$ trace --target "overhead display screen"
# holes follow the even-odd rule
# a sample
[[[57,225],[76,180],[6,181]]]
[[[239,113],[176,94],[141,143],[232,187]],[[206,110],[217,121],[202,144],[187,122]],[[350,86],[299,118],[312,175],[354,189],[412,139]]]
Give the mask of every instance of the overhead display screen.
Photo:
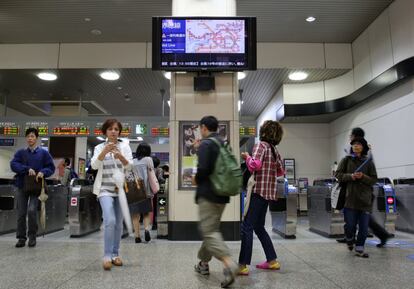
[[[53,135],[60,136],[77,136],[75,135],[81,136],[85,136],[89,135],[89,126],[82,122],[61,122],[63,123],[59,123],[59,125],[54,127],[53,130]]]
[[[155,17],[153,21],[153,43],[156,43],[155,47],[153,68],[167,70],[237,70],[256,70],[256,19],[251,17],[230,17],[226,18],[220,17],[216,18],[208,17],[203,18],[189,17],[190,18],[177,17],[159,18]]]
[[[38,130],[39,134],[39,136],[47,136],[49,132],[48,125],[48,123],[46,122],[26,122],[25,127],[25,131],[29,128],[35,128]]]
[[[7,136],[18,136],[19,134],[19,127],[16,123],[12,122],[0,122],[0,135]]]

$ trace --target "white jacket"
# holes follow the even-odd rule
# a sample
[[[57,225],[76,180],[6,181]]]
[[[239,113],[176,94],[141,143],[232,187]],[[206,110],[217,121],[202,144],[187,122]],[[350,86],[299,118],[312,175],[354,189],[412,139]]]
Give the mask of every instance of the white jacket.
[[[104,147],[107,143],[105,142],[98,145],[94,149],[94,153],[91,162],[91,166],[93,170],[98,170],[95,180],[93,189],[93,193],[98,196],[100,192],[102,180],[103,162],[98,159],[98,158]],[[130,148],[128,139],[122,139],[122,141],[118,141],[118,148],[123,156],[127,159],[128,165],[124,166],[124,170],[131,170],[133,161],[131,148]]]

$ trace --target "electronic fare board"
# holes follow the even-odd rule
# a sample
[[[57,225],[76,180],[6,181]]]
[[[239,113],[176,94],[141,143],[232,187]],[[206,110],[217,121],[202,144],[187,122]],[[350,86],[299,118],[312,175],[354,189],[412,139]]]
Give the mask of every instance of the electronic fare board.
[[[35,128],[38,130],[39,134],[39,136],[47,136],[49,132],[48,122],[26,122],[25,127],[25,131],[29,128]]]
[[[63,123],[59,123],[59,125],[54,127],[53,130],[53,135],[58,136],[85,136],[89,135],[89,126],[84,123],[80,122],[66,123],[67,122]]]
[[[163,137],[168,137],[169,135],[169,128],[167,127],[155,127],[151,128],[151,136],[156,137],[158,136]]]
[[[19,134],[19,127],[16,123],[12,122],[0,122],[0,135],[5,136],[18,136]]]
[[[248,126],[250,127],[240,127],[240,135],[243,136],[256,136],[256,127],[252,126]]]

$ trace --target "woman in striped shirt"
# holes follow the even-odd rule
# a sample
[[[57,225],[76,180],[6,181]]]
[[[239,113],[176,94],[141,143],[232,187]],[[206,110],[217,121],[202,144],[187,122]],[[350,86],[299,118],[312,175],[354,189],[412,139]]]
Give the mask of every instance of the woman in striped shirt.
[[[107,119],[101,128],[102,132],[107,138],[106,142],[95,146],[94,153],[91,163],[92,168],[98,171],[94,184],[94,188],[93,192],[97,195],[103,212],[104,230],[104,252],[103,269],[110,270],[112,265],[119,266],[123,265],[122,259],[119,256],[119,251],[123,225],[123,217],[118,198],[118,189],[113,178],[113,173],[117,170],[130,170],[132,166],[132,153],[128,142],[118,139],[119,135],[122,130],[122,126],[120,122],[115,119]]]

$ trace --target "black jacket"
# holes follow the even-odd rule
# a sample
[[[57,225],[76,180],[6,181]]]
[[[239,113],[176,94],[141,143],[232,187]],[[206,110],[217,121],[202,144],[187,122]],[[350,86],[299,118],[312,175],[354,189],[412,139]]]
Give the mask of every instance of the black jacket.
[[[226,197],[219,196],[215,194],[213,186],[210,180],[210,175],[213,173],[216,161],[219,153],[219,149],[218,145],[211,140],[207,139],[203,139],[198,150],[198,163],[196,177],[197,188],[196,193],[196,204],[199,198],[203,198],[211,202],[216,203],[224,204],[229,202],[230,198]],[[217,139],[222,143],[224,142],[219,138],[218,133],[213,133],[208,137],[213,137]]]
[[[374,164],[371,160],[366,163],[361,170],[364,175],[363,179],[353,180],[351,176],[360,165],[362,165],[367,158],[366,157],[360,158],[348,156],[341,160],[341,161],[336,172],[336,176],[340,182],[346,183],[346,197],[345,208],[349,208],[368,212],[372,212],[373,190],[373,186],[377,181],[377,172]]]

